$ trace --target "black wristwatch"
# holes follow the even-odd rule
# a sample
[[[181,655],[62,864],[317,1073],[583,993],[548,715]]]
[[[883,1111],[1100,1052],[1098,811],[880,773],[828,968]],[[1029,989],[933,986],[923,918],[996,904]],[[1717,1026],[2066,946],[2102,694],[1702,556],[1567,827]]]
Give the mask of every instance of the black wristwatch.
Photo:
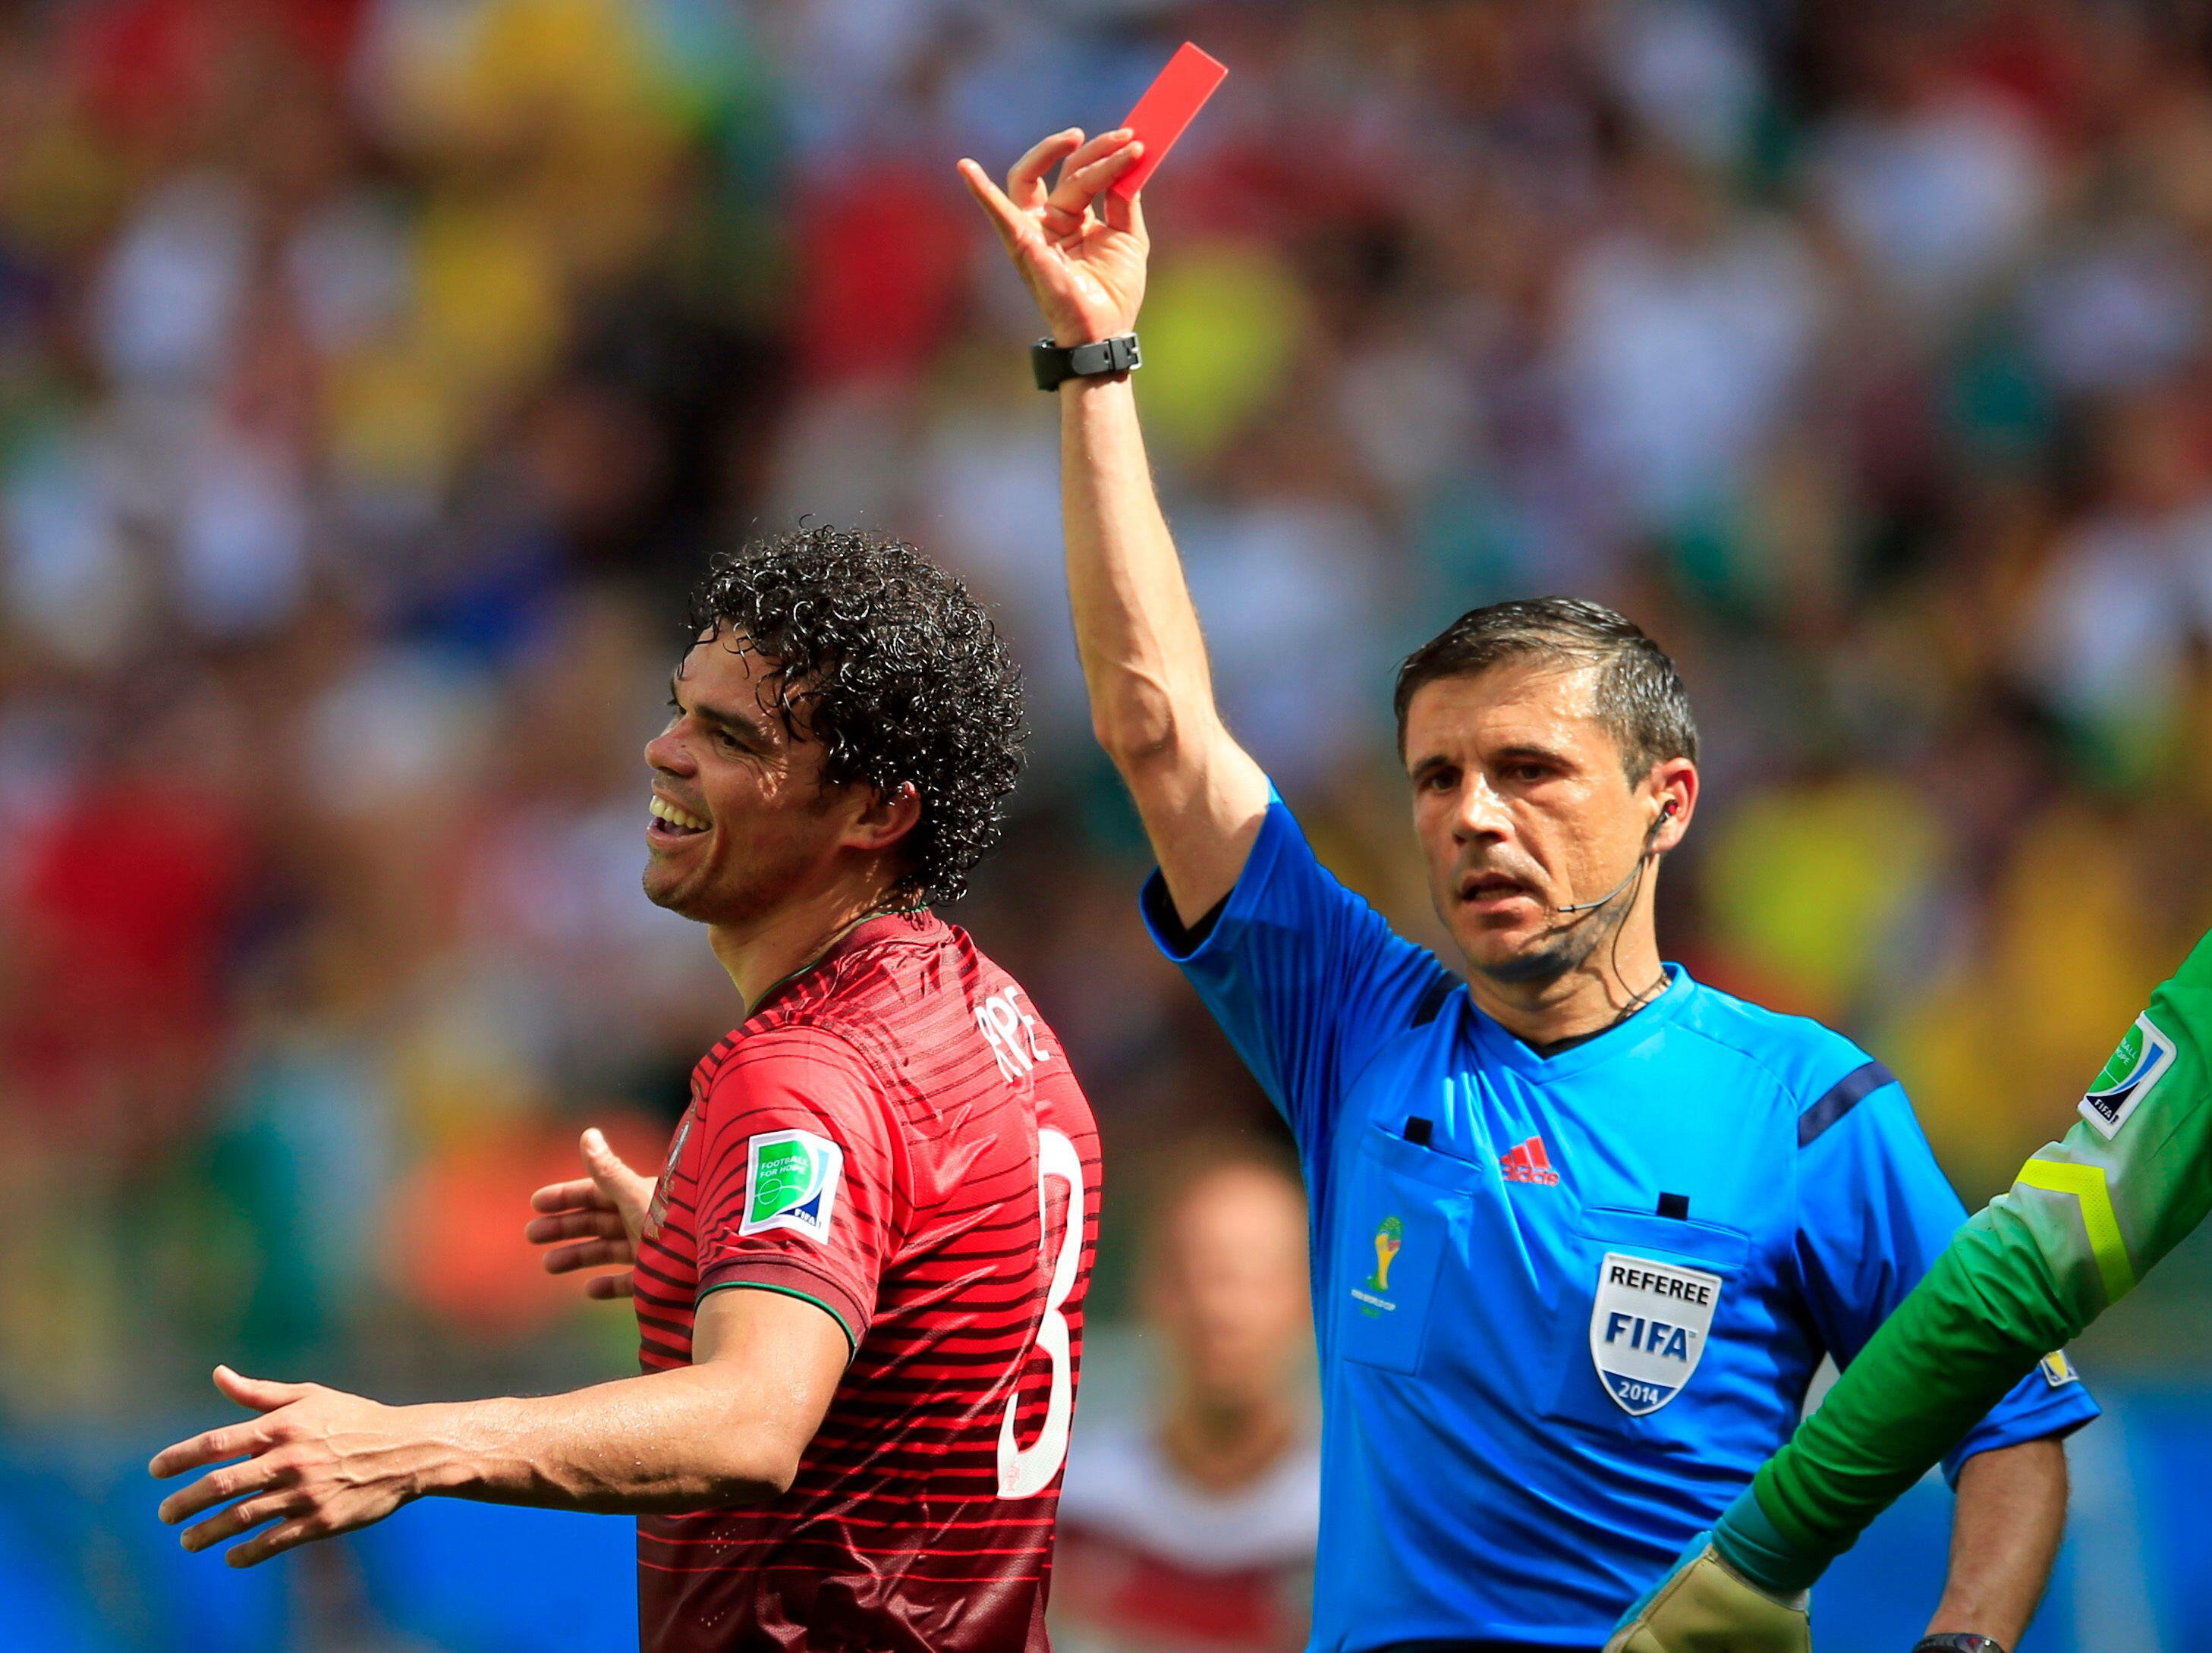
[[[1038,389],[1050,392],[1068,378],[1106,376],[1125,372],[1141,366],[1138,336],[1133,332],[1067,348],[1057,347],[1048,336],[1031,346],[1030,359]]]
[[[1949,1632],[1928,1636],[1917,1644],[1912,1653],[2007,1653],[2002,1644],[1993,1638],[1971,1632]]]

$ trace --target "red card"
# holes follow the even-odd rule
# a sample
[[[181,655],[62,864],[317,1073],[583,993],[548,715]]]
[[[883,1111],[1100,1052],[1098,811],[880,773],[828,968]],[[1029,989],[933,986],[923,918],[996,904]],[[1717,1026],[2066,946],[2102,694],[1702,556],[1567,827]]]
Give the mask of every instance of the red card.
[[[1145,146],[1144,155],[1111,185],[1109,191],[1127,201],[1137,193],[1228,73],[1226,67],[1190,42],[1184,43],[1137,103],[1124,123]]]

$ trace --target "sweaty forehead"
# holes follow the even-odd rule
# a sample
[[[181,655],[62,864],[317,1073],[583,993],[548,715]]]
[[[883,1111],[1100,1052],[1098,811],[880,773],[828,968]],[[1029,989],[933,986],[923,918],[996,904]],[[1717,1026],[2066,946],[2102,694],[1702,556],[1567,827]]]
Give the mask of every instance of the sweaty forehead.
[[[1595,715],[1595,702],[1601,668],[1594,663],[1565,664],[1533,660],[1503,663],[1478,673],[1437,679],[1417,689],[1407,710],[1406,758],[1412,765],[1433,754],[1461,754],[1526,742],[1577,754],[1610,751],[1613,737]]]
[[[765,734],[789,734],[788,718],[782,705],[777,663],[726,632],[697,640],[678,662],[672,675],[687,699],[702,707],[735,713],[760,724]]]
[[[726,691],[749,687],[763,694],[774,686],[775,662],[757,651],[744,635],[725,630],[699,638],[677,664],[674,674],[678,680],[694,687]]]

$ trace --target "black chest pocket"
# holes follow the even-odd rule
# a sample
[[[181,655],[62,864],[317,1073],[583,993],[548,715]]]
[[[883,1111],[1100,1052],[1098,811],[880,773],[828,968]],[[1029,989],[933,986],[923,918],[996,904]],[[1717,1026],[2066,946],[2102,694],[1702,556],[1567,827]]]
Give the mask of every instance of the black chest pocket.
[[[1698,1449],[1697,1408],[1680,1404],[1713,1356],[1711,1343],[1727,1332],[1731,1290],[1740,1290],[1752,1250],[1747,1234],[1723,1226],[1601,1207],[1583,1212],[1567,1244],[1544,1390],[1551,1398],[1545,1416],[1659,1450],[1689,1451]]]

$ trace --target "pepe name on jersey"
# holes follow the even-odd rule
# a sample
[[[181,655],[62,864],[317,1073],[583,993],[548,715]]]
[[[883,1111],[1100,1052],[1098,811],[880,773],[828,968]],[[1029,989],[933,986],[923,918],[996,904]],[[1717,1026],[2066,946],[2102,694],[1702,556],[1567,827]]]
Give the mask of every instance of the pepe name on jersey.
[[[1632,1416],[1645,1415],[1668,1403],[1689,1380],[1702,1356],[1723,1284],[1720,1276],[1678,1264],[1610,1251],[1603,1256],[1589,1329],[1590,1353],[1600,1379],[1614,1402]]]

